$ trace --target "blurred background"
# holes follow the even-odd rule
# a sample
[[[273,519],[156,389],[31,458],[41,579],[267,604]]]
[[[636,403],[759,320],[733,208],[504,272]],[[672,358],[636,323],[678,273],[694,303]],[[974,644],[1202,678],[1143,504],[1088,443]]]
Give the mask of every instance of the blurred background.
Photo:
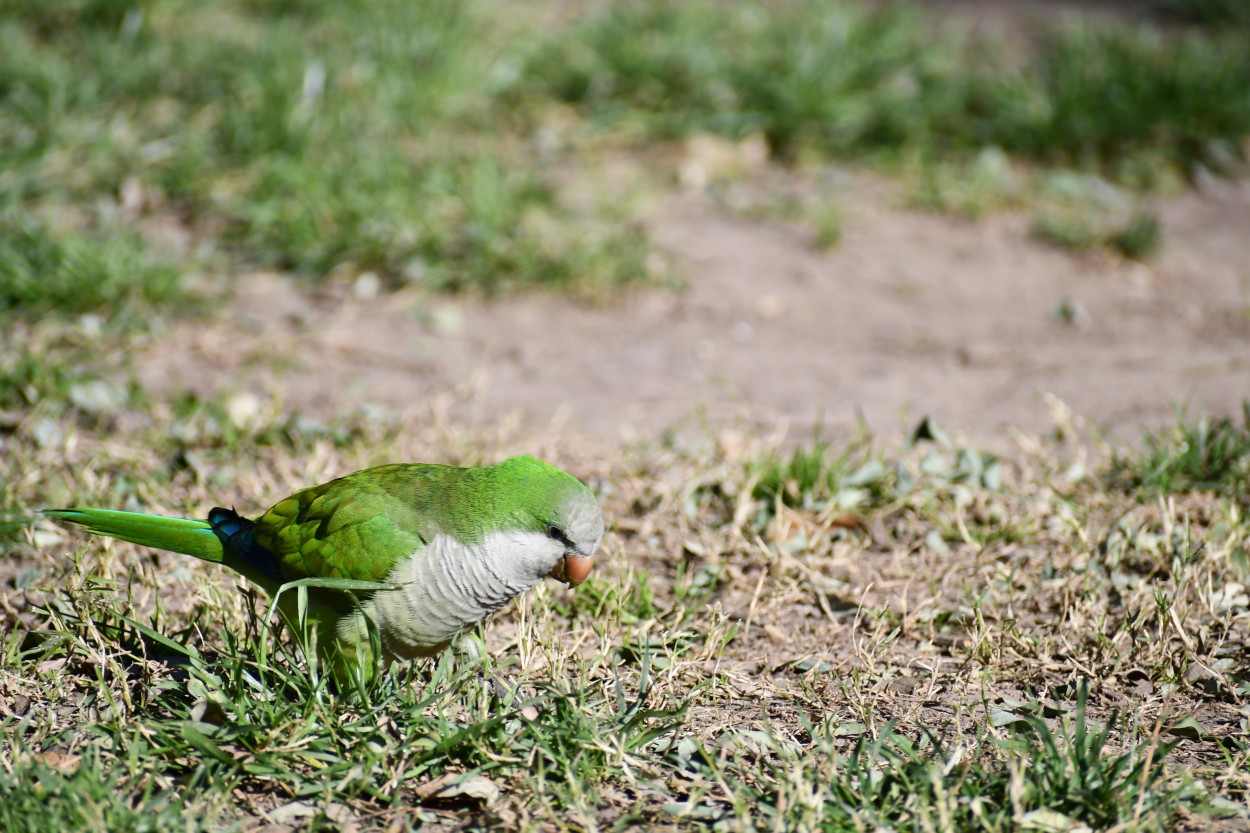
[[[1041,431],[1064,406],[1127,438],[1185,409],[1232,414],[1250,388],[1250,193],[1243,178],[1250,122],[1250,4],[1236,0],[867,3],[794,2],[534,2],[3,0],[0,7],[0,413],[8,430],[58,437],[70,425],[120,429],[204,413],[226,433],[279,423],[313,429],[354,414],[437,412],[460,426],[520,425],[551,436],[571,432],[610,444],[654,435],[686,420],[895,432],[925,415],[991,443],[1012,427]]]

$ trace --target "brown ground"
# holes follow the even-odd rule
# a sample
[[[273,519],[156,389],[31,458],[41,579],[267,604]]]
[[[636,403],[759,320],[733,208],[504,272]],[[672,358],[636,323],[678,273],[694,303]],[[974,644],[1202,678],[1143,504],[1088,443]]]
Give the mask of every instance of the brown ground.
[[[1250,183],[1222,183],[1158,203],[1166,248],[1146,266],[1101,254],[1074,254],[1032,239],[1027,214],[998,215],[982,221],[904,211],[881,183],[857,181],[840,200],[847,216],[842,243],[825,254],[814,249],[811,233],[797,224],[732,217],[701,192],[663,198],[650,213],[648,226],[686,284],[683,292],[647,288],[601,308],[543,294],[496,303],[470,299],[425,301],[402,294],[360,299],[350,290],[310,298],[282,278],[260,275],[242,278],[229,320],[221,326],[186,325],[139,360],[139,375],[146,384],[237,392],[244,410],[258,398],[325,416],[371,403],[398,410],[438,399],[467,424],[493,424],[512,411],[538,433],[575,433],[613,445],[624,438],[649,435],[691,416],[791,426],[792,436],[819,422],[838,433],[862,415],[877,432],[892,433],[924,415],[992,446],[1005,441],[1010,426],[1038,432],[1050,424],[1045,392],[1130,441],[1139,427],[1168,421],[1175,403],[1216,414],[1233,413],[1250,393]],[[1066,324],[1055,313],[1064,303],[1078,314]]]

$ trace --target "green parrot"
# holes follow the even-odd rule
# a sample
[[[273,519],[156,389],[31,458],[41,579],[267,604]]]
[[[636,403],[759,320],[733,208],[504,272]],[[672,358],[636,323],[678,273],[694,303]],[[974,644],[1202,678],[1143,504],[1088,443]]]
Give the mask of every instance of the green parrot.
[[[298,492],[277,503],[256,520],[245,519],[232,509],[214,508],[203,521],[93,508],[46,510],[54,519],[84,526],[90,532],[224,564],[274,595],[282,584],[302,579],[344,579],[385,584],[387,588],[356,596],[340,590],[312,587],[308,590],[306,651],[329,663],[337,674],[373,661],[368,619],[376,629],[383,661],[429,656],[548,575],[575,587],[587,577],[604,531],[602,512],[592,492],[573,476],[536,458],[521,455],[492,466],[462,468],[431,464],[392,464],[366,469]],[[296,635],[301,634],[296,592],[284,592],[278,608]]]

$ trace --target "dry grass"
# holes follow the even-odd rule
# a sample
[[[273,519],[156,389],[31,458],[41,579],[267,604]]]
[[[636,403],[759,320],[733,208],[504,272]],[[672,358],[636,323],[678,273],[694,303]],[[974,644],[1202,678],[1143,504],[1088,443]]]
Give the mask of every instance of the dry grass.
[[[129,432],[65,418],[51,442],[32,417],[3,437],[3,504],[26,508],[68,502],[200,515],[222,500],[250,513],[301,486],[386,459],[484,461],[522,450],[538,452],[589,480],[601,495],[610,528],[595,578],[574,592],[546,585],[488,623],[484,631],[488,669],[516,685],[516,698],[493,699],[473,662],[444,660],[387,676],[370,692],[334,692],[287,651],[258,663],[257,647],[273,641],[232,577],[190,559],[103,541],[79,542],[36,520],[4,560],[0,610],[10,637],[0,672],[5,802],[99,793],[104,827],[192,808],[205,829],[302,829],[324,824],[387,829],[423,821],[448,828],[493,821],[535,829],[597,829],[621,822],[840,829],[882,823],[910,829],[1023,829],[1043,810],[1096,827],[1162,828],[1184,819],[1196,830],[1245,819],[1246,495],[1211,491],[1150,495],[1109,476],[1112,457],[1093,443],[1021,440],[1019,453],[1002,462],[938,438],[881,452],[861,437],[839,456],[817,444],[780,452],[777,442],[742,432],[706,433],[621,451],[539,443],[506,430],[485,437],[458,434],[435,409],[394,422],[372,417],[314,431],[262,416],[229,432],[223,407],[155,405],[129,416]],[[1033,785],[1051,762],[1065,773],[1108,770],[1080,791]],[[190,660],[139,632],[147,624],[197,656]],[[67,786],[48,787],[49,772],[75,772]],[[1065,755],[1092,746],[1084,769]],[[1230,819],[1191,815],[1214,807]]]

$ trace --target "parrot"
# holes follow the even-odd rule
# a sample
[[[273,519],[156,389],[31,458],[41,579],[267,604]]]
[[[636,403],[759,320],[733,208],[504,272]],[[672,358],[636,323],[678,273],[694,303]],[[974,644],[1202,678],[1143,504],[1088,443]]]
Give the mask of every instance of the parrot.
[[[273,596],[287,583],[304,579],[327,579],[328,588],[309,581],[305,607],[294,592],[280,593],[277,608],[308,654],[325,662],[342,679],[356,669],[432,655],[450,645],[457,636],[548,576],[575,587],[588,577],[604,532],[603,513],[592,491],[574,476],[535,457],[516,456],[494,465],[464,468],[438,464],[390,464],[367,468],[294,493],[251,521],[231,509],[213,508],[204,521],[106,509],[80,508],[44,510],[52,519],[82,526],[90,532],[227,566]],[[381,585],[359,596],[332,587],[335,579]],[[302,616],[309,627],[296,627]]]

